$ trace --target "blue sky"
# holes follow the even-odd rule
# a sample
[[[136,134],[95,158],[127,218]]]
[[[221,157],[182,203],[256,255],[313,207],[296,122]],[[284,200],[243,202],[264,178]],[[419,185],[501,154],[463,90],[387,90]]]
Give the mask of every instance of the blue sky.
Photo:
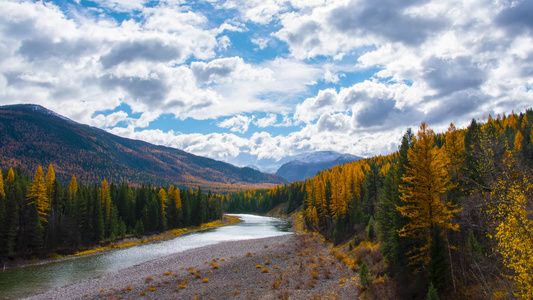
[[[395,151],[402,135],[408,127],[416,128],[424,121],[436,131],[445,131],[451,121],[462,128],[473,118],[482,119],[488,115],[523,111],[533,103],[533,1],[487,0],[451,1],[397,0],[297,0],[155,1],[133,0],[0,1],[0,104],[33,103],[42,105],[76,121],[101,128],[118,135],[168,146],[242,166],[251,164],[273,171],[282,158],[310,151],[329,150],[363,156],[391,153]]]

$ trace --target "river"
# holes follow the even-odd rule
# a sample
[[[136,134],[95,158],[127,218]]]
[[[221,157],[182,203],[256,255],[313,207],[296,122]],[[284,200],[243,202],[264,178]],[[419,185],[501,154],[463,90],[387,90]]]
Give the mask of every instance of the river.
[[[252,239],[289,234],[290,225],[287,221],[276,218],[242,214],[234,214],[244,221],[237,224],[210,229],[200,232],[196,232],[162,241],[119,249],[94,255],[44,264],[13,269],[9,269],[0,273],[0,299],[16,299],[42,293],[55,288],[107,273],[114,272],[151,260],[187,250],[228,241]]]

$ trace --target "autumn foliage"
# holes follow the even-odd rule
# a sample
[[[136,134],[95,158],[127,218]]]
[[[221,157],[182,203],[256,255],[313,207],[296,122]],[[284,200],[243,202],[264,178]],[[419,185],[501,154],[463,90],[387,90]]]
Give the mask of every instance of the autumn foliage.
[[[358,249],[358,245],[365,239],[378,244],[388,269],[373,268],[371,273],[380,276],[389,275],[396,288],[397,298],[425,298],[431,285],[432,293],[448,299],[532,299],[533,293],[533,127],[529,120],[533,120],[533,110],[528,109],[525,113],[491,116],[484,120],[473,120],[467,128],[459,129],[452,123],[446,132],[437,134],[423,122],[415,135],[408,129],[402,138],[397,152],[384,156],[377,156],[335,167],[306,180],[265,190],[256,190],[227,195],[224,205],[228,211],[249,212],[266,212],[275,206],[282,207],[281,213],[290,213],[301,209],[306,229],[320,233],[335,244],[350,244],[349,249]],[[376,262],[369,259],[362,261],[371,266]]]

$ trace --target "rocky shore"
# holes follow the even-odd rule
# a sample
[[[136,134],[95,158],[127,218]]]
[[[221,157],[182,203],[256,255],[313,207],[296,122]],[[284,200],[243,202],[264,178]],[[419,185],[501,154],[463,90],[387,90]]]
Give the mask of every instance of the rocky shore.
[[[28,298],[29,299],[356,299],[359,289],[355,273],[332,256],[328,245],[321,242],[318,236],[307,234],[296,234],[251,240],[226,242],[171,255],[167,257],[151,261],[113,273],[93,278]]]

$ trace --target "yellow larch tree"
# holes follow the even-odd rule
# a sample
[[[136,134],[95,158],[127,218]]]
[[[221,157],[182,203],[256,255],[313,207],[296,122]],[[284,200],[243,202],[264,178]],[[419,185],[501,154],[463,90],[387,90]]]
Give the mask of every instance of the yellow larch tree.
[[[459,179],[462,173],[461,170],[463,168],[465,159],[465,152],[464,133],[456,129],[455,125],[451,122],[445,137],[446,142],[445,145],[445,152],[448,163],[450,169],[451,175]]]
[[[52,164],[50,164],[45,178],[45,183],[48,197],[51,198],[54,182],[56,179],[54,170]]]
[[[111,216],[112,204],[110,191],[108,183],[106,179],[104,179],[101,184],[100,193],[100,198],[102,210],[105,214],[104,218],[105,220],[105,224],[107,225],[109,221]]]
[[[14,182],[14,172],[12,168],[11,167],[8,171],[8,173],[5,181],[9,183]]]
[[[322,180],[318,175],[314,181],[315,199],[315,201],[317,208],[318,217],[322,220],[326,219],[328,215],[328,206],[325,197],[325,189],[324,184]]]
[[[76,194],[78,190],[78,186],[75,175],[73,175],[70,182],[69,186],[68,193],[70,197],[75,197]]]
[[[4,198],[5,197],[5,193],[4,189],[3,178],[2,170],[0,168],[0,196],[1,194]]]
[[[346,213],[347,207],[345,196],[344,185],[341,177],[340,168],[335,166],[332,171],[331,177],[332,193],[330,207],[332,218],[336,221],[339,217],[343,217]]]
[[[171,184],[168,189],[167,192],[167,194],[169,198],[168,200],[170,201],[174,200],[172,199],[175,188],[172,184]]]
[[[47,192],[42,167],[38,165],[33,181],[30,185],[28,189],[28,193],[26,197],[29,200],[28,205],[35,204],[38,212],[40,221],[43,222],[47,222],[47,217],[49,216],[49,212],[51,208],[50,200],[47,195]]]
[[[529,124],[528,117],[527,119],[527,114],[524,114],[521,124],[521,129],[523,130],[527,129],[526,128]]]
[[[459,211],[451,202],[445,203],[443,197],[446,191],[452,187],[449,175],[444,152],[434,145],[435,133],[423,122],[417,134],[417,138],[413,137],[413,145],[408,152],[408,159],[410,164],[407,168],[406,175],[402,177],[404,184],[400,185],[400,199],[407,204],[396,207],[401,214],[409,219],[408,223],[398,232],[400,236],[424,240],[423,245],[409,251],[410,265],[427,266],[430,260],[429,252],[435,230],[442,229],[459,230],[459,225],[451,223],[455,213]]]
[[[166,191],[162,188],[158,191],[158,195],[160,203],[160,227],[162,230],[166,230],[167,224],[167,217],[166,219],[167,211],[166,212],[167,204],[167,195]]]
[[[517,131],[514,142],[514,151],[517,152],[521,150],[522,148],[523,135],[521,134],[520,130],[517,130]]]
[[[182,206],[181,198],[180,193],[180,192],[179,188],[175,188],[172,194],[173,198],[173,202],[174,206],[177,210],[180,210]]]

